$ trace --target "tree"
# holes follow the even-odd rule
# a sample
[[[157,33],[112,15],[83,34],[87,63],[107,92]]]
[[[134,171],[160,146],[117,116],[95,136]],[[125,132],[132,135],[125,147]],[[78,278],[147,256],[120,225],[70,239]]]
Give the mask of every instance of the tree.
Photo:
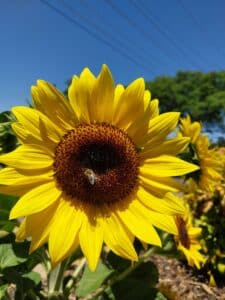
[[[193,120],[200,120],[211,125],[218,124],[221,128],[224,126],[225,106],[225,71],[218,72],[202,73],[201,72],[179,71],[175,77],[167,77],[169,76],[158,77],[152,81],[147,82],[146,87],[152,92],[152,98],[160,98],[160,107],[162,112],[171,111],[179,111],[190,114]]]

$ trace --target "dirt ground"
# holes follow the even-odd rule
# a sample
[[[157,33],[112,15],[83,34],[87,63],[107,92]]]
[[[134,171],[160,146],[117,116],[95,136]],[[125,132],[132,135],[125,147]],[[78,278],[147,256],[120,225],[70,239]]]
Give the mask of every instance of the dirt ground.
[[[166,296],[168,300],[225,300],[225,288],[209,287],[207,282],[193,275],[192,271],[181,264],[178,260],[174,259],[169,259],[165,257],[159,256],[154,256],[150,259],[157,265],[159,272],[159,282],[158,287],[161,292]]]

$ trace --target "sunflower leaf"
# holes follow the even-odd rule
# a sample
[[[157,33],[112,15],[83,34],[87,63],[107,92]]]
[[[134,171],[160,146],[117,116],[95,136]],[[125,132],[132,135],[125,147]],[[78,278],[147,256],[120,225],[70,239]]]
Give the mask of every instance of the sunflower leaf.
[[[4,210],[4,216],[6,213],[7,210],[9,212],[13,206],[14,206],[18,199],[18,197],[2,194],[0,194],[0,206],[1,210]]]
[[[135,279],[127,278],[112,286],[112,292],[115,298],[115,300],[137,300],[135,299],[142,300],[147,300],[145,299],[152,300],[156,300],[157,298],[158,290],[155,288],[153,288],[148,284],[140,279],[139,280]]]
[[[95,272],[90,271],[90,270],[87,265],[81,280],[80,281],[78,287],[76,291],[76,295],[79,297],[84,297],[88,294],[92,292],[102,285],[101,284],[114,272],[114,270],[107,268],[104,264],[100,262],[97,267],[95,271]]]
[[[41,277],[39,273],[32,271],[30,272],[22,275],[22,277],[23,279],[26,284],[27,288],[30,287],[31,289],[34,285],[38,285],[41,281]]]
[[[1,244],[0,247],[0,269],[2,270],[9,267],[15,266],[26,261],[26,258],[20,252],[20,251],[17,252],[18,249],[13,249],[13,245],[11,244]]]
[[[8,284],[3,284],[5,285],[0,286],[0,299],[4,300],[8,298],[6,298],[6,293],[8,286]]]
[[[131,262],[130,261],[116,255],[115,255],[111,250],[107,256],[107,262],[110,266],[110,268],[117,270],[119,272],[121,272],[130,266]]]
[[[98,297],[98,300],[106,300],[110,299],[115,300],[133,300],[137,299],[144,300],[146,299],[151,300],[161,300],[165,298],[159,298],[159,294],[157,289],[155,287],[158,281],[158,271],[156,267],[152,262],[149,261],[143,264],[142,264],[137,268],[127,277],[120,281],[115,283],[112,287],[106,290],[104,295],[102,299]]]
[[[129,277],[129,278],[133,279],[140,280],[147,283],[150,287],[154,288],[158,281],[158,272],[157,268],[154,263],[153,263],[149,261],[145,263],[140,265],[138,268],[133,271]]]

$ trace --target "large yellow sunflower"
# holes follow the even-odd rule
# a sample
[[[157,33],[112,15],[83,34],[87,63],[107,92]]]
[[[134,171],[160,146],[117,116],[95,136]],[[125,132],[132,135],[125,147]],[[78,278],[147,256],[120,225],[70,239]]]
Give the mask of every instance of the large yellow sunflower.
[[[199,227],[193,227],[192,224],[192,218],[188,207],[186,207],[185,215],[183,217],[179,216],[176,216],[175,219],[177,226],[178,230],[178,234],[175,237],[176,240],[178,245],[178,249],[183,252],[187,260],[189,265],[193,267],[196,266],[199,270],[201,266],[201,265],[205,263],[207,258],[203,256],[200,252],[200,251],[202,247],[199,241],[199,240],[201,233],[201,228]]]
[[[198,167],[175,157],[189,143],[189,138],[182,137],[167,139],[167,135],[176,127],[180,114],[176,112],[158,114],[158,100],[150,101],[150,93],[146,90],[143,78],[134,81],[126,89],[121,85],[115,86],[112,76],[107,66],[103,65],[101,72],[96,78],[86,67],[79,77],[74,76],[68,92],[69,101],[52,85],[42,80],[37,81],[37,86],[31,88],[34,108],[24,107],[14,107],[12,110],[17,120],[12,126],[21,143],[15,151],[0,156],[0,162],[8,166],[0,172],[1,192],[22,196],[11,211],[10,218],[24,217],[17,234],[17,239],[21,240],[27,237],[32,237],[30,251],[33,251],[47,241],[53,266],[66,257],[79,245],[87,259],[90,269],[95,270],[104,243],[116,254],[131,260],[137,260],[137,255],[133,246],[134,236],[143,242],[161,246],[161,241],[154,227],[176,234],[177,229],[173,216],[184,212],[183,203],[171,193],[178,191],[178,184],[171,177],[195,171]]]
[[[222,162],[218,153],[217,149],[213,148],[211,150],[209,140],[207,136],[201,134],[201,130],[202,130],[201,126],[199,122],[191,122],[190,116],[185,116],[187,117],[181,119],[180,132],[182,136],[190,137],[190,146],[192,157],[190,160],[200,166],[200,169],[195,173],[193,177],[201,189],[212,192],[217,184],[219,183],[222,177],[220,173],[222,169]]]

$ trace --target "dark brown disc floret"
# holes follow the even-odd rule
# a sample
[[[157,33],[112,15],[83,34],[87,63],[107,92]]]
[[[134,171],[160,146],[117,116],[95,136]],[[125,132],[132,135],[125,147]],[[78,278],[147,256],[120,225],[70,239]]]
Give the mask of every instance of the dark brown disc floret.
[[[183,218],[179,216],[177,216],[175,220],[176,220],[176,224],[178,229],[178,238],[181,244],[187,249],[191,248],[190,247],[190,241],[186,227],[186,224]]]
[[[103,123],[95,124],[81,124],[70,131],[65,135],[57,146],[55,151],[54,168],[56,180],[59,186],[67,195],[84,203],[87,203],[99,205],[115,203],[129,195],[135,186],[137,181],[139,161],[137,150],[133,142],[127,134],[114,126]]]

